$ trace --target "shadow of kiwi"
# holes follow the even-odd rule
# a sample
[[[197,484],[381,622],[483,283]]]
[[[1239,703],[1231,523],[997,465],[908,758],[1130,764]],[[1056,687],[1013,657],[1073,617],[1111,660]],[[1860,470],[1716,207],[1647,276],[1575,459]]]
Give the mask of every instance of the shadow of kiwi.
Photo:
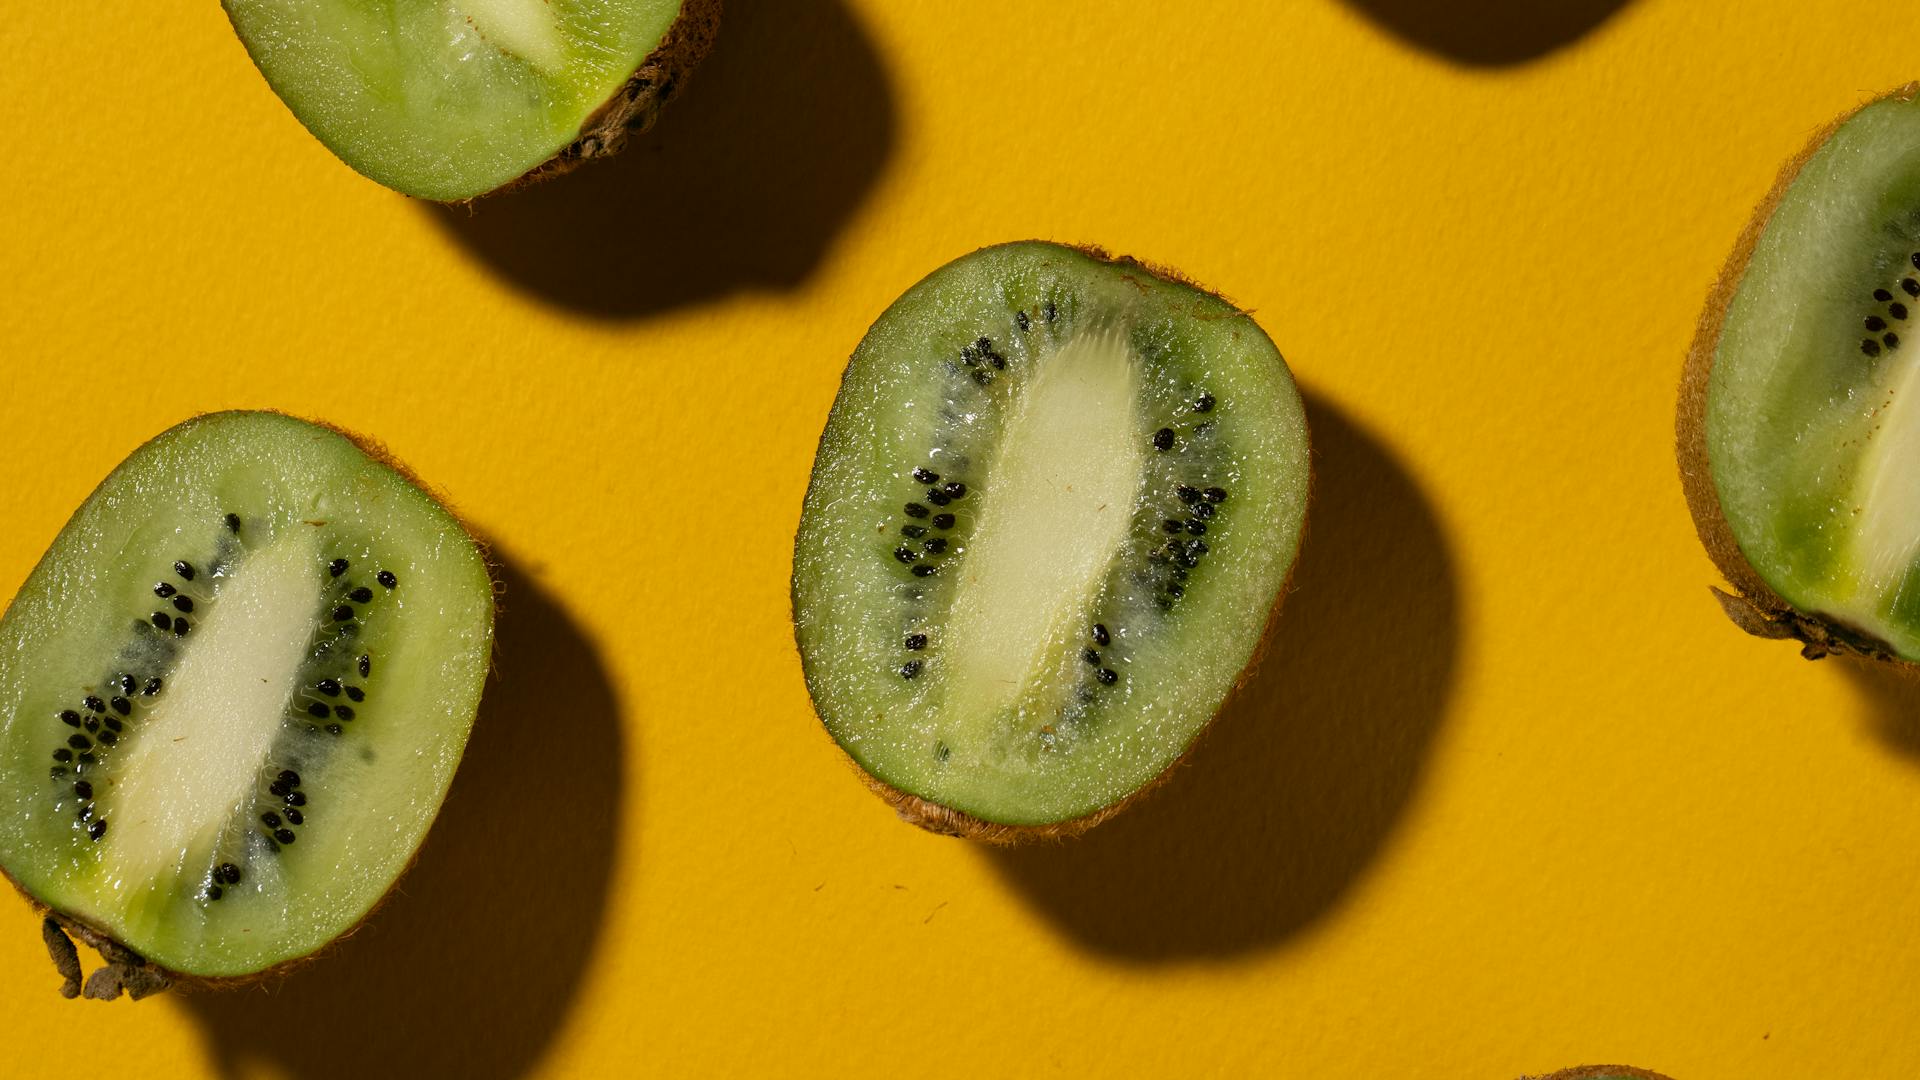
[[[1453,63],[1476,67],[1504,67],[1529,62],[1570,46],[1605,23],[1632,0],[1346,0],[1378,25],[1425,51]]]
[[[1886,747],[1920,765],[1920,671],[1843,656],[1834,659],[1845,671],[1869,707],[1869,722],[1874,733]]]
[[[1282,943],[1332,911],[1382,850],[1414,791],[1451,691],[1459,631],[1452,561],[1435,514],[1413,480],[1387,449],[1323,397],[1307,395],[1316,473],[1308,531],[1290,591],[1263,662],[1164,786],[1110,822],[1064,844],[990,850],[989,857],[1026,901],[1081,948],[1109,959],[1144,963],[1223,958]]]
[[[747,290],[793,289],[808,277],[881,174],[894,143],[894,95],[873,44],[842,0],[727,0],[714,52],[697,68],[680,96],[666,106],[654,130],[633,139],[622,152],[555,180],[465,206],[421,206],[484,265],[525,292],[567,309],[608,319],[641,317]]]
[[[562,607],[510,561],[501,561],[495,666],[462,765],[415,864],[387,901],[359,930],[311,964],[252,988],[180,994],[177,1000],[203,1026],[211,1058],[224,1076],[256,1075],[262,1069],[293,1078],[401,1076],[517,1077],[533,1067],[565,1023],[601,925],[617,846],[625,741],[619,702],[592,645]]]

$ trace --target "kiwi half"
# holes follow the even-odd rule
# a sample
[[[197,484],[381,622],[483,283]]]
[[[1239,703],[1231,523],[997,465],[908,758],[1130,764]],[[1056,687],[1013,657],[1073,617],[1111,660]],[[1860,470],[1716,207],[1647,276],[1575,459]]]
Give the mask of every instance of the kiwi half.
[[[1920,451],[1920,273],[1920,86],[1910,86],[1853,112],[1818,135],[1786,168],[1741,238],[1709,299],[1684,374],[1678,420],[1680,470],[1698,533],[1736,592],[1718,594],[1733,621],[1758,636],[1797,640],[1813,659],[1836,651],[1901,662],[1920,661],[1920,489],[1908,472]]]
[[[489,661],[494,596],[484,559],[455,517],[376,451],[328,428],[273,413],[219,413],[185,422],[138,448],[77,510],[0,619],[0,869],[48,916],[47,940],[71,997],[81,989],[70,933],[98,947],[108,962],[86,984],[88,996],[143,995],[181,976],[244,977],[310,954],[360,921],[404,871],[436,813],[464,749]]]
[[[233,26],[262,75],[300,121],[349,166],[393,190],[433,200],[460,201],[564,172],[585,160],[619,151],[630,132],[647,128],[711,46],[719,18],[719,0],[449,0],[435,4],[397,0],[222,0]]]
[[[999,841],[1072,833],[1102,820],[1165,773],[1186,751],[1251,663],[1297,554],[1309,490],[1308,440],[1303,404],[1282,356],[1250,317],[1223,299],[1133,260],[1038,241],[986,248],[937,270],[890,306],[853,353],[821,440],[796,539],[793,593],[796,632],[807,685],[824,726],[904,818],[936,831]]]

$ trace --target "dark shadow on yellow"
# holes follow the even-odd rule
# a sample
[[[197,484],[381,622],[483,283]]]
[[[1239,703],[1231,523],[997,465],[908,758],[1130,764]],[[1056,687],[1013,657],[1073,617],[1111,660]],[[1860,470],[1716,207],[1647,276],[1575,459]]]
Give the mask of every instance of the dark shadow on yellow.
[[[1281,943],[1333,910],[1381,851],[1417,786],[1428,747],[1444,716],[1456,662],[1458,621],[1454,576],[1444,536],[1429,503],[1387,449],[1322,397],[1308,395],[1308,415],[1315,447],[1315,489],[1304,550],[1265,661],[1161,790],[1075,842],[991,851],[995,865],[1030,905],[1080,946],[1102,956],[1141,963],[1231,956]]]
[[[1920,763],[1920,671],[1848,657],[1835,660],[1843,666],[1866,700],[1871,711],[1870,722],[1875,733],[1888,747]]]
[[[1529,62],[1566,47],[1598,28],[1631,0],[1347,0],[1354,7],[1402,39],[1440,57],[1459,64],[1482,67],[1501,67]]]
[[[619,703],[593,647],[559,604],[509,562],[503,564],[495,669],[462,765],[415,865],[392,896],[357,933],[308,966],[256,988],[180,995],[189,1013],[203,1025],[214,1064],[229,1078],[268,1070],[294,1078],[455,1076],[484,1079],[520,1077],[539,1061],[571,1010],[601,926],[617,845],[625,750]]]
[[[482,199],[469,208],[421,204],[429,214],[496,274],[523,290],[562,307],[609,319],[639,317],[748,290],[791,289],[806,280],[877,180],[892,150],[895,123],[892,90],[873,44],[842,0],[728,0],[714,51],[665,110],[654,130],[634,138],[622,153],[522,191]]]

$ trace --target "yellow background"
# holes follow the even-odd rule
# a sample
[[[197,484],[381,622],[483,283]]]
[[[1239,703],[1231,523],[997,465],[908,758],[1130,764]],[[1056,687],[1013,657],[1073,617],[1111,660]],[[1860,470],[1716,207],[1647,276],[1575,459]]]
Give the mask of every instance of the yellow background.
[[[456,788],[403,893],[333,956],[267,989],[106,1005],[62,1001],[26,904],[0,903],[0,1023],[8,1076],[746,1075],[751,1074],[1405,1076],[1497,1080],[1591,1060],[1627,1060],[1692,1080],[1919,1075],[1920,700],[1864,672],[1742,637],[1718,614],[1671,463],[1673,389],[1702,296],[1776,167],[1837,113],[1920,73],[1906,7],[1806,0],[1249,0],[1198,4],[736,0],[716,51],[653,133],[616,161],[467,213],[411,203],[353,175],[303,132],[260,80],[211,0],[187,4],[33,4],[7,18],[0,78],[0,334],[8,524],[0,536],[0,595],[10,594],[80,499],[137,443],[197,411],[260,405],[321,417],[386,440],[493,542],[506,570],[498,671]],[[1001,854],[908,829],[865,792],[812,718],[788,628],[789,547],[813,451],[845,357],[885,304],[930,269],[980,244],[1034,236],[1100,244],[1177,267],[1255,310],[1310,394],[1319,486],[1304,557],[1271,660],[1171,786],[1076,846]]]

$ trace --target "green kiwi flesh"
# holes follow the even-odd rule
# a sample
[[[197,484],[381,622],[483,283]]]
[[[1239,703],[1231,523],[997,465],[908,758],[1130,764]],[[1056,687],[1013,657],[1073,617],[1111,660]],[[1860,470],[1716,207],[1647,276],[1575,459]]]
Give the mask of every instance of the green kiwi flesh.
[[[301,122],[348,165],[382,184],[407,194],[443,201],[465,200],[617,150],[630,130],[644,128],[710,46],[718,18],[718,0],[455,0],[423,4],[404,0],[223,0],[233,26],[263,76]]]
[[[55,920],[112,957],[127,950],[166,972],[207,977],[246,976],[310,954],[361,920],[405,870],[437,811],[464,749],[489,663],[494,595],[485,561],[456,518],[394,467],[337,431],[274,413],[221,413],[181,423],[140,447],[78,508],[0,619],[0,869]]]
[[[1252,319],[1224,300],[1134,262],[1038,241],[987,248],[938,269],[887,309],[853,354],[821,440],[796,540],[793,592],[796,632],[808,688],[827,730],[909,820],[940,830],[1002,840],[1089,824],[1149,785],[1183,755],[1252,661],[1298,550],[1309,488],[1308,440],[1302,401],[1283,358]]]
[[[1815,657],[1836,648],[1909,661],[1920,660],[1920,488],[1907,472],[1920,452],[1920,206],[1920,103],[1907,91],[1871,103],[1838,123],[1792,164],[1738,248],[1702,324],[1682,396],[1681,463],[1702,537],[1745,597],[1727,607],[1741,625],[1767,636],[1800,638]]]

